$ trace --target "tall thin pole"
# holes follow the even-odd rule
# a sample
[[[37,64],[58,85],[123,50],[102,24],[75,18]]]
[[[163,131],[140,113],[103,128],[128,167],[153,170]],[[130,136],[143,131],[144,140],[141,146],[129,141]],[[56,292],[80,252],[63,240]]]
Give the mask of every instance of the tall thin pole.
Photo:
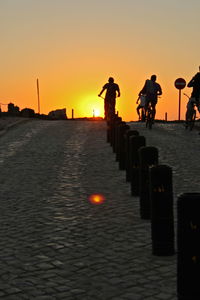
[[[178,120],[180,121],[181,107],[181,89],[179,89],[179,103],[178,116]]]
[[[37,78],[37,90],[38,104],[38,114],[40,114],[40,100],[39,87],[39,81]]]

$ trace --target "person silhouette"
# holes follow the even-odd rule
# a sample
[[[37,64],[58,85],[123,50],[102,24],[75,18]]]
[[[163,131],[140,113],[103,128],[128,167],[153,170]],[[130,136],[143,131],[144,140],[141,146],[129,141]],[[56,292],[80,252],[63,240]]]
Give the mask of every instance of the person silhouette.
[[[187,87],[192,87],[193,89],[191,94],[191,98],[195,98],[196,103],[199,111],[200,109],[200,81],[200,66],[199,68],[199,72],[196,73],[189,82],[188,81]]]
[[[144,86],[140,92],[139,91],[139,96],[144,95],[146,95],[146,100],[145,109],[147,109],[150,102],[153,110],[153,118],[155,118],[156,112],[156,106],[158,99],[158,95],[162,95],[162,90],[160,84],[159,85],[156,81],[157,77],[156,75],[152,75],[150,81],[148,78],[145,82]]]
[[[114,78],[110,77],[108,80],[108,83],[105,84],[102,89],[98,96],[101,97],[102,93],[106,90],[106,92],[104,102],[104,114],[105,120],[109,120],[113,118],[115,114],[116,97],[120,97],[120,92],[119,85],[115,83],[114,82]]]

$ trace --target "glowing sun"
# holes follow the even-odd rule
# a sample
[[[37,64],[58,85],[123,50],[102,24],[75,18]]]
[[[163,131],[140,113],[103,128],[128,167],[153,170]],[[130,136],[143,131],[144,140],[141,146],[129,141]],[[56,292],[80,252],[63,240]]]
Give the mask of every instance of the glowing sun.
[[[93,116],[95,117],[99,117],[100,115],[100,110],[98,109],[94,109],[93,112]]]

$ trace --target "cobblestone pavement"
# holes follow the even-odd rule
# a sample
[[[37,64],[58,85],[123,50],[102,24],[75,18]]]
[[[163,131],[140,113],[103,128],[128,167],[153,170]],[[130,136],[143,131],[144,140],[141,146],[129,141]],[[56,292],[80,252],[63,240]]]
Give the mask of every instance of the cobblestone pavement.
[[[130,300],[176,300],[176,255],[166,257],[152,256],[150,223],[140,219],[138,198],[130,195],[130,186],[125,180],[125,171],[120,171],[111,147],[106,141],[106,126],[105,122],[69,121],[31,121],[10,130],[0,138],[0,206],[0,298],[18,300],[26,299],[107,300]],[[139,123],[129,123],[131,128],[138,129],[141,135],[146,135],[147,144],[159,147],[160,162],[173,166],[175,202],[177,193],[199,189],[199,148],[200,136],[195,132],[187,132],[178,125],[158,125],[150,132]],[[89,196],[98,193],[103,194],[106,200],[102,205],[92,205],[88,200]]]
[[[15,127],[20,124],[27,122],[31,119],[29,118],[18,117],[12,116],[13,117],[5,116],[0,116],[0,136],[4,135],[6,132],[14,127]]]

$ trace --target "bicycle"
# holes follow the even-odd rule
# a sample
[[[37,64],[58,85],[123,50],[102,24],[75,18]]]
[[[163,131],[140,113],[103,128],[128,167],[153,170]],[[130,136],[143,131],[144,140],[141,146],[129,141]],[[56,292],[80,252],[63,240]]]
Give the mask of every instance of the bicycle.
[[[198,109],[198,108],[195,98],[191,98],[186,94],[183,95],[187,96],[189,100],[187,104],[187,108],[185,118],[185,129],[189,129],[191,131],[194,127],[195,122],[196,118],[196,111],[197,113],[196,109]]]
[[[105,120],[110,121],[112,121],[114,119],[115,115],[115,105],[114,107],[113,103],[107,102],[107,103],[105,107]],[[105,98],[101,96],[98,96],[103,99],[104,99],[105,102]]]
[[[149,102],[148,106],[146,110],[146,128],[152,129],[152,125],[154,122],[154,112],[150,102]]]

